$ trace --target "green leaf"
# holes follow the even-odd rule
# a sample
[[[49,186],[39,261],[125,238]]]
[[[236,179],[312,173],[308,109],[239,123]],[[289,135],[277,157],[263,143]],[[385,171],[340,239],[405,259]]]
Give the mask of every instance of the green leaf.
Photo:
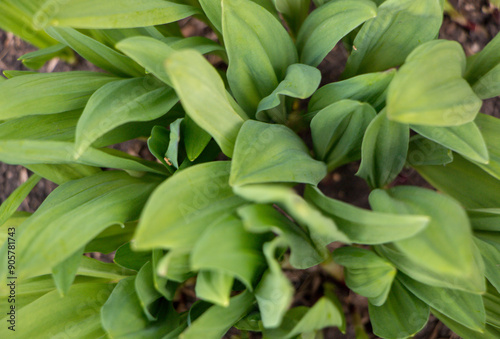
[[[365,179],[372,188],[380,188],[392,182],[402,170],[404,166],[407,154],[409,141],[409,125],[388,120],[385,110],[374,118],[368,126],[362,142],[361,152],[362,154],[360,167],[356,175]]]
[[[165,61],[174,51],[170,46],[163,42],[151,37],[139,36],[135,36],[123,40],[116,44],[116,48],[121,51],[135,61],[149,72],[168,85],[172,84],[163,65]]]
[[[246,230],[256,233],[272,232],[278,235],[284,244],[290,247],[291,254],[289,260],[291,265],[298,269],[305,269],[321,263],[324,259],[324,249],[316,247],[305,231],[271,206],[260,204],[241,206],[237,211],[244,224]]]
[[[472,160],[485,164],[487,164],[489,160],[488,150],[480,130],[474,121],[459,126],[443,127],[416,125],[411,125],[412,129],[421,135],[442,145]]]
[[[163,85],[158,81],[151,77],[145,77],[116,81],[103,86],[94,93],[89,100],[78,122],[76,133],[76,153],[81,154],[96,140],[100,137],[118,126],[123,125],[129,122],[140,121],[147,121],[157,119],[166,113],[175,105],[178,100],[173,90]]]
[[[170,124],[170,129],[169,142],[167,150],[165,155],[175,168],[179,168],[179,149],[181,134],[181,124],[184,118],[180,118]]]
[[[374,18],[377,14],[377,7],[372,1],[366,0],[339,0],[335,1],[331,1],[313,11],[307,18],[301,28],[297,37],[297,48],[300,54],[300,62],[317,67],[326,56],[344,36],[367,20]]]
[[[130,241],[119,247],[116,252],[113,259],[115,263],[122,267],[133,270],[138,271],[148,262],[151,260],[151,251],[134,251],[131,247]]]
[[[396,70],[390,70],[385,72],[372,73],[360,75],[346,80],[330,83],[318,89],[311,98],[309,105],[309,111],[312,112],[322,109],[338,101],[345,99],[355,100],[368,103],[378,110],[382,108],[385,101],[387,88],[396,73]]]
[[[159,275],[159,268],[160,260],[163,255],[163,250],[157,249],[152,251],[153,278],[153,282],[155,287],[157,291],[161,293],[165,299],[169,300],[173,300],[179,283],[176,282]]]
[[[310,308],[302,306],[296,307],[288,311],[281,326],[278,329],[264,330],[264,337],[268,338],[285,339],[289,339],[294,338],[302,334],[313,333],[327,327],[338,327],[343,332],[345,332],[345,320],[338,300],[333,300],[328,297],[322,297]]]
[[[258,304],[261,315],[264,328],[275,328],[280,325],[293,299],[294,292],[294,288],[288,278],[282,271],[281,267],[275,257],[276,248],[285,243],[284,238],[278,237],[272,241],[264,244],[263,249],[269,268],[262,277],[254,293]]]
[[[285,79],[281,81],[274,91],[268,96],[262,99],[258,104],[256,117],[260,120],[267,120],[266,115],[276,122],[285,123],[287,114],[285,106],[285,96],[293,98],[305,99],[312,95],[319,85],[321,78],[321,74],[318,69],[302,64],[293,64],[288,67]]]
[[[498,52],[500,45],[500,35],[497,34],[486,46],[482,51],[472,56],[467,59],[467,65],[464,77],[471,85],[476,94],[482,99],[488,99],[500,95],[499,77],[500,75],[500,58]]]
[[[374,334],[383,338],[406,338],[411,337],[422,329],[427,322],[429,315],[429,307],[412,294],[397,280],[395,280],[392,287],[386,302],[380,306],[369,304],[369,312]]]
[[[196,296],[201,299],[212,303],[218,305],[225,307],[229,306],[231,289],[233,285],[234,277],[231,275],[222,271],[216,271],[212,270],[208,271],[203,270],[198,273],[195,288]]]
[[[184,136],[183,140],[187,155],[187,156],[190,161],[194,161],[202,152],[207,146],[211,139],[211,136],[195,123],[187,114],[184,120],[183,128],[182,132]]]
[[[370,203],[373,209],[377,211],[401,214],[420,215],[428,215],[431,219],[429,225],[421,232],[410,238],[393,242],[389,244],[376,246],[376,251],[394,263],[397,268],[410,277],[420,282],[434,286],[452,288],[474,293],[481,293],[484,289],[484,281],[483,277],[484,267],[479,253],[472,240],[472,232],[467,216],[461,206],[454,200],[446,196],[427,189],[409,186],[398,186],[386,191],[380,190],[373,191],[370,196]]]
[[[482,105],[482,101],[475,94],[468,83],[462,78],[466,63],[464,51],[458,42],[444,40],[435,40],[424,44],[416,48],[408,57],[404,65],[399,69],[389,87],[387,97],[387,115],[390,120],[418,125],[439,126],[457,126],[473,121]]]
[[[488,284],[488,288],[486,292],[483,297],[484,304],[486,311],[486,323],[496,328],[500,333],[500,292],[494,287],[490,284]]]
[[[61,6],[58,2],[60,0],[48,0],[34,16],[45,18],[40,24],[42,27],[47,26],[68,26],[78,28],[98,28],[102,29],[117,28],[127,28],[159,25],[177,21],[200,12],[193,7],[172,2],[159,0],[112,0],[104,2],[97,0],[72,1]],[[58,9],[53,11],[54,6]]]
[[[16,327],[16,335],[27,338],[39,337],[41,333],[49,333],[53,336],[64,336],[68,333],[73,333],[80,338],[99,338],[105,334],[101,326],[99,314],[100,307],[106,300],[114,285],[103,283],[81,283],[73,286],[66,297],[61,297],[57,291],[49,292],[18,311],[17,316],[19,323],[23,323],[23,326]],[[3,337],[10,337],[12,333],[5,324],[7,323],[8,316],[1,320],[4,325],[0,329],[0,335]],[[49,307],[51,312],[46,312]]]
[[[243,0],[222,0],[222,28],[224,41],[229,60],[227,75],[228,81],[232,92],[237,101],[250,117],[254,116],[260,100],[272,93],[280,81],[284,79],[288,66],[298,61],[297,52],[292,40],[278,19],[263,7],[251,1]]]
[[[72,28],[56,27],[48,27],[46,32],[61,43],[65,44],[74,50],[80,55],[95,65],[101,68],[119,76],[140,76],[144,74],[144,70],[129,58],[117,52],[113,49],[90,37]]]
[[[75,163],[99,167],[117,168],[126,170],[143,172],[143,171],[161,174],[167,174],[166,169],[160,164],[129,155],[127,153],[108,148],[100,149],[89,148],[77,159],[73,159],[74,151],[74,143],[70,142],[49,141],[27,140],[0,140],[0,161],[11,164],[29,165],[36,164],[68,164]]]
[[[304,21],[308,17],[311,0],[273,0],[274,4],[277,10],[281,13],[287,24],[290,30],[292,35],[296,37]]]
[[[182,339],[217,338],[221,338],[230,328],[232,326],[246,315],[251,309],[254,303],[254,297],[250,292],[246,291],[236,296],[231,298],[229,306],[225,307],[216,305],[211,307],[193,322],[178,338]]]
[[[118,78],[101,73],[82,71],[71,71],[73,72],[47,73],[30,74],[10,79],[0,84],[0,101],[2,104],[0,107],[0,120],[10,119],[29,115],[59,113],[77,109],[84,107],[87,101],[95,90],[112,81],[118,80]],[[22,97],[17,94],[23,93]]]
[[[486,144],[487,149],[489,154],[489,160],[490,160],[488,164],[482,163],[475,163],[485,171],[494,177],[500,180],[500,132],[499,134],[500,126],[500,119],[485,114],[479,113],[476,118],[475,123],[479,128]]]
[[[500,291],[500,269],[499,271],[500,263],[500,251],[492,245],[487,242],[477,238],[474,238],[474,240],[481,253],[483,260],[485,264],[485,275],[488,280],[496,289]]]
[[[235,217],[229,216],[213,223],[208,226],[207,231],[202,234],[194,246],[190,258],[191,268],[194,270],[214,270],[223,272],[233,276],[240,280],[247,288],[251,290],[264,270],[265,266],[264,256],[261,251],[262,246],[265,241],[269,239],[268,235],[250,233],[245,230],[242,222]],[[226,239],[222,243],[219,239]]]
[[[363,296],[367,297],[372,305],[379,306],[383,305],[386,301],[394,279],[397,272],[396,268],[388,261],[382,258],[371,251],[365,249],[352,247],[343,247],[333,251],[333,260],[337,263],[345,267],[344,271],[346,284],[352,291]]]
[[[453,162],[446,165],[445,167],[441,166],[414,166],[420,175],[434,187],[458,200],[465,208],[493,208],[500,207],[500,181],[487,173],[477,166],[458,155],[455,153]]]
[[[137,222],[128,222],[130,223],[112,225],[103,231],[98,235],[89,243],[85,247],[85,252],[98,252],[106,254],[117,250],[121,246],[130,241],[135,230]]]
[[[239,130],[247,117],[236,105],[225,89],[223,81],[213,66],[197,52],[190,50],[173,52],[165,63],[166,70],[186,112],[193,121],[213,137],[227,156],[232,156],[235,141]]]
[[[158,319],[156,315],[158,311],[159,307],[159,300],[162,296],[156,289],[154,285],[153,276],[154,273],[152,265],[150,261],[146,262],[142,267],[135,278],[135,284],[134,284],[137,296],[142,307],[143,311],[146,316],[150,321],[154,321]]]
[[[173,177],[163,182],[151,196],[142,214],[141,219],[134,238],[134,248],[142,250],[156,248],[170,249],[175,248],[191,248],[209,224],[225,215],[230,214],[245,201],[234,195],[228,183],[230,166],[230,162],[212,162],[194,166],[176,173]]]
[[[83,256],[83,248],[80,248],[74,253],[52,268],[52,275],[56,286],[61,296],[67,295],[69,290],[73,283],[81,261]]]
[[[287,127],[280,125],[274,125],[250,120],[243,124],[237,139],[231,169],[230,183],[233,187],[248,184],[275,182],[288,182],[309,183],[315,185],[326,175],[326,167],[324,163],[315,160],[310,156],[307,148],[299,137]]]
[[[71,164],[59,164],[55,165],[41,164],[33,164],[31,165],[27,165],[26,168],[40,176],[59,185],[69,181],[78,179],[95,174],[101,172],[100,168],[85,165]]]
[[[101,322],[108,335],[113,338],[160,338],[172,331],[179,325],[179,317],[177,313],[170,304],[165,305],[162,309],[161,313],[156,321],[149,321],[144,313],[139,299],[136,293],[135,284],[136,277],[130,277],[122,280],[118,283],[101,310]]]
[[[420,135],[414,135],[410,140],[406,161],[411,166],[440,165],[450,164],[453,160],[453,155],[451,150],[439,144]]]
[[[473,228],[476,231],[485,231],[500,232],[500,208],[485,208],[483,209],[476,209],[468,210],[467,212]]]
[[[71,57],[71,59],[75,59],[73,55],[67,52],[70,52],[66,45],[60,43],[55,45],[37,50],[37,51],[27,53],[18,58],[18,60],[21,60],[24,65],[28,68],[36,70],[40,69],[46,62],[54,58],[68,53]]]
[[[403,285],[417,297],[434,309],[444,314],[448,317],[475,331],[481,332],[484,328],[485,324],[485,311],[482,296],[477,294],[473,294],[454,289],[443,288],[426,285],[418,282],[405,275],[400,273],[397,278]]]
[[[34,173],[31,177],[18,187],[1,203],[0,208],[0,225],[3,225],[16,211],[28,195],[37,184],[40,181],[41,177]]]
[[[462,338],[487,339],[494,339],[500,337],[500,330],[491,325],[487,324],[482,333],[474,331],[463,325],[451,319],[438,311],[433,309],[432,314],[442,322],[447,327]]]
[[[401,65],[409,54],[419,45],[435,38],[438,34],[443,18],[443,10],[439,0],[424,0],[420,1],[406,0],[386,0],[379,6],[376,17],[365,23],[355,38],[353,50],[347,61],[346,68],[343,75],[345,79],[360,74],[381,71]]]
[[[350,243],[350,241],[346,235],[338,229],[334,221],[330,218],[325,216],[313,206],[308,203],[291,188],[283,185],[249,185],[233,187],[234,192],[240,196],[250,201],[261,204],[276,204],[295,220],[298,224],[305,228],[306,231],[317,249],[321,251],[325,259],[329,256],[329,252],[324,248],[329,244],[335,241]],[[313,264],[313,260],[308,263],[305,261],[306,265]]]
[[[162,126],[154,126],[151,132],[150,138],[148,138],[147,143],[149,151],[162,163],[170,170],[170,166],[167,163],[165,159],[167,150],[169,145],[170,133],[168,129]]]
[[[78,279],[78,275],[93,277],[102,278],[115,281],[120,280],[137,273],[133,271],[125,268],[124,268],[112,263],[105,263],[101,261],[87,257],[88,256],[82,256],[80,266],[78,267],[76,280]]]
[[[334,220],[338,228],[348,236],[351,241],[362,244],[380,244],[410,238],[424,230],[430,222],[430,218],[424,214],[422,215],[402,215],[365,210],[343,202],[324,196],[319,189],[311,186],[307,186],[304,195],[306,200],[312,203],[322,211],[327,216]]]
[[[190,251],[183,249],[175,249],[169,251],[158,263],[157,271],[159,275],[173,281],[181,283],[185,281],[196,274],[191,270],[190,259]]]
[[[376,111],[369,105],[356,101],[345,99],[332,104],[319,111],[314,117],[311,122],[311,131],[315,153],[318,158],[326,162],[329,170],[330,170],[342,165],[359,159],[361,155],[361,149],[362,141],[365,131],[370,123],[376,117]]]
[[[150,193],[158,183],[158,179],[152,176],[146,176],[141,179],[131,177],[123,172],[108,171],[63,184],[53,191],[40,207],[18,230],[17,249],[19,253],[17,274],[20,279],[39,274],[48,268],[53,267],[74,253],[74,249],[82,247],[103,230],[110,225],[136,219]],[[38,225],[45,225],[41,229]]]

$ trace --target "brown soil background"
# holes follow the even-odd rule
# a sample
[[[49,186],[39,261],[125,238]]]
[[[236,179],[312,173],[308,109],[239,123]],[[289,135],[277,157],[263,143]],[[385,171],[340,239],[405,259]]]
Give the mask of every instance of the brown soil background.
[[[346,335],[342,334],[335,328],[325,330],[324,337],[328,339],[345,338],[355,338],[353,322],[361,322],[370,338],[375,338],[371,331],[366,299],[351,292],[333,277],[339,272],[329,272],[328,268],[315,267],[304,271],[290,270],[286,272],[297,289],[293,306],[303,305],[310,306],[323,295],[323,287],[326,282],[335,286],[337,294],[342,302],[348,323]],[[468,56],[480,51],[500,30],[500,12],[486,0],[449,0],[463,17],[453,19],[446,15],[440,33],[440,38],[459,41]],[[321,182],[321,189],[330,196],[361,207],[368,207],[367,198],[370,189],[363,180],[355,176],[359,164],[354,163],[342,167],[330,174]],[[0,30],[0,72],[7,70],[27,70],[21,62],[16,59],[22,55],[37,49],[12,34]],[[31,174],[25,167],[8,165],[0,162],[0,204]],[[340,43],[325,59],[319,67],[323,76],[322,85],[338,80],[347,59],[347,53]],[[56,188],[56,184],[43,179],[20,206],[20,210],[34,212],[52,190]],[[448,338],[459,338],[432,316],[427,325],[415,338],[427,339]],[[52,60],[42,68],[41,72],[58,72],[76,70],[99,70],[78,56],[76,64],[69,65],[58,59]],[[202,24],[195,20],[187,19],[180,22],[185,36],[202,35],[212,37],[210,31]],[[144,141],[131,141],[120,145],[119,148],[132,154],[154,159],[149,153]],[[404,170],[394,184],[408,184],[429,187],[427,183],[412,170]],[[190,282],[183,287],[177,299],[180,308],[188,308],[195,298]],[[500,118],[500,97],[486,100],[481,111]],[[230,331],[226,337],[236,335],[238,331]],[[251,338],[259,338],[257,334]]]

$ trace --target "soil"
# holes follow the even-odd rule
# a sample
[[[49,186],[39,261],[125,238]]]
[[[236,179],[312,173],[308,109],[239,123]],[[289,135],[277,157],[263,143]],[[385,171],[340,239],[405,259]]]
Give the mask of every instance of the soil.
[[[342,338],[355,338],[354,323],[362,324],[371,339],[376,337],[371,332],[366,299],[356,295],[338,281],[339,271],[327,266],[322,268],[316,267],[304,271],[288,270],[286,272],[297,290],[293,306],[303,305],[310,306],[323,295],[324,286],[334,286],[336,293],[342,302],[347,319],[347,331],[344,336],[339,330],[334,328],[325,330],[325,339]],[[487,0],[449,0],[458,12],[458,17],[446,15],[439,37],[444,39],[455,40],[462,44],[467,55],[477,53],[500,31],[500,15],[498,9],[493,7]],[[350,203],[360,207],[368,207],[367,197],[370,190],[363,180],[355,176],[360,163],[354,163],[342,167],[331,173],[322,182],[320,187],[327,195]],[[36,49],[13,35],[0,30],[0,72],[4,70],[27,70],[17,58]],[[0,163],[0,202],[4,201],[12,191],[28,178],[31,173],[21,166],[14,166]],[[338,44],[319,66],[323,76],[323,84],[338,80],[348,55],[342,44]],[[20,206],[20,210],[34,212],[56,185],[43,179]],[[431,319],[426,326],[415,338],[459,338],[431,315]],[[46,72],[78,70],[99,70],[79,56],[75,64],[69,65],[58,59],[53,60],[45,65],[41,71]],[[202,35],[215,39],[215,35],[202,24],[195,20],[187,20],[180,22],[185,36]],[[395,185],[406,184],[431,187],[412,170],[404,170],[395,181]],[[135,155],[151,158],[144,141],[130,141],[119,146],[119,148]],[[177,302],[179,309],[188,307],[195,299],[192,289],[189,283],[184,286]],[[481,112],[500,117],[500,97],[485,101]],[[230,331],[228,338],[237,332]],[[332,244],[332,249],[339,245]]]

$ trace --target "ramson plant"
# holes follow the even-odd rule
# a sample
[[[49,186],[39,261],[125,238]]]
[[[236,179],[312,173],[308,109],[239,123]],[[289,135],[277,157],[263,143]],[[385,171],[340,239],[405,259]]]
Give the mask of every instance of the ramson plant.
[[[332,261],[344,267],[345,282],[352,291],[367,298],[373,333],[383,338],[408,338],[423,329],[431,313],[463,338],[500,338],[500,119],[480,113],[483,100],[500,95],[500,36],[496,36],[481,52],[467,58],[458,42],[437,39],[443,16],[444,0],[315,0],[312,12],[309,0],[3,0],[0,4],[0,27],[16,34],[40,49],[20,57],[25,65],[35,71],[55,56],[71,61],[78,54],[106,72],[41,73],[34,71],[6,71],[0,79],[0,161],[24,166],[35,173],[0,206],[1,337],[38,338],[221,338],[231,327],[247,332],[261,332],[264,338],[321,338],[323,327],[347,327],[341,305],[330,290],[311,307],[291,307],[295,290],[281,266],[302,270]],[[318,182],[337,167],[360,160],[358,175],[372,187],[369,211],[325,196],[318,188]],[[350,54],[341,81],[320,86],[321,74],[317,66],[341,40]],[[14,211],[42,177],[59,185],[33,214]],[[216,33],[218,42],[202,37],[182,37],[178,21],[191,16],[206,23]],[[155,163],[106,146],[146,136]],[[392,184],[394,180],[406,165],[413,168],[438,190]],[[195,282],[196,301],[186,313],[174,307],[173,298],[187,280]],[[90,252],[113,253],[115,263],[107,264],[83,255]],[[312,148],[307,147],[297,132],[310,129]],[[216,69],[206,58],[208,53],[228,65]],[[331,254],[326,246],[333,242],[343,244]],[[306,189],[302,196],[293,189],[298,185]]]

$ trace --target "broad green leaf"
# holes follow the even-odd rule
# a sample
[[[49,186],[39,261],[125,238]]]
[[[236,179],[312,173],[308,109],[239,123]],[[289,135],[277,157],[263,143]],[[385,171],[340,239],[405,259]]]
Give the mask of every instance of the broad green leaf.
[[[84,165],[74,164],[58,164],[54,165],[44,164],[33,164],[31,165],[27,165],[26,168],[40,176],[59,185],[69,181],[78,179],[95,174],[101,172],[101,168]]]
[[[0,120],[10,119],[28,115],[43,114],[60,113],[84,107],[87,101],[95,90],[112,81],[118,80],[118,78],[101,73],[82,71],[74,71],[70,72],[30,74],[23,76],[10,79],[0,84],[0,101],[2,104],[0,107]],[[23,93],[22,97],[18,93]]]
[[[181,283],[195,275],[195,273],[191,270],[190,259],[190,251],[182,249],[175,249],[167,252],[167,253],[159,262],[157,268],[157,273],[161,276],[173,281]]]
[[[24,200],[41,179],[41,177],[34,173],[31,177],[18,187],[1,203],[0,208],[0,225],[2,225],[13,215]]]
[[[134,248],[142,250],[156,248],[170,249],[175,248],[191,248],[209,224],[226,215],[231,213],[245,202],[242,199],[234,195],[228,183],[230,166],[230,162],[212,162],[193,166],[179,172],[161,184],[151,196],[144,210],[134,238]]]
[[[220,271],[212,271],[214,270],[207,271],[203,270],[198,273],[195,288],[196,296],[201,299],[212,303],[218,305],[225,307],[229,306],[230,302],[230,294],[234,279],[233,275]]]
[[[486,321],[487,325],[494,327],[500,332],[500,292],[496,289],[492,285],[488,284],[488,288],[486,293],[483,296],[484,305],[486,310]]]
[[[37,51],[27,53],[18,58],[18,60],[21,60],[24,65],[28,68],[36,70],[40,69],[46,62],[56,57],[66,54],[70,55],[70,61],[76,59],[69,52],[66,45],[60,43],[55,45],[37,50]]]
[[[222,58],[227,60],[227,56],[225,54],[225,48],[218,43],[205,37],[197,36],[193,36],[185,38],[175,37],[163,38],[162,40],[167,43],[171,47],[176,50],[185,49],[193,49],[197,51],[202,54],[213,53],[219,55]],[[215,53],[214,52],[219,52]]]
[[[396,268],[388,261],[382,258],[371,251],[365,249],[352,247],[343,247],[333,251],[333,260],[344,267],[345,281],[346,285],[354,292],[363,296],[367,297],[372,305],[379,306],[383,305],[386,301],[394,279],[397,272]]]
[[[395,121],[417,125],[438,126],[457,126],[473,121],[482,105],[482,101],[475,94],[468,83],[462,78],[465,68],[465,54],[460,44],[454,41],[440,40],[434,40],[417,47],[408,57],[405,63],[398,71],[388,88],[387,101],[387,114],[388,118]]]
[[[487,324],[482,333],[474,331],[467,327],[451,319],[445,315],[436,310],[432,309],[432,314],[442,322],[447,327],[462,338],[487,339],[497,339],[500,335],[500,329],[497,328],[488,324]]]
[[[438,165],[443,165],[451,163],[453,160],[453,155],[451,150],[435,142],[420,135],[415,135],[409,139],[410,141],[406,161],[411,166]]]
[[[145,264],[151,260],[151,251],[136,251],[131,248],[130,242],[128,242],[119,247],[116,252],[114,256],[113,261],[118,265],[125,268],[134,270],[139,271]]]
[[[170,161],[175,168],[179,168],[179,148],[181,136],[181,124],[184,118],[180,118],[170,124],[170,129],[169,142],[167,150],[165,154],[166,158]]]
[[[453,161],[445,166],[414,166],[420,175],[434,187],[458,200],[465,208],[495,208],[500,207],[500,181],[487,173],[477,166],[463,158],[459,155],[455,153]]]
[[[147,143],[149,151],[162,163],[170,170],[170,166],[165,160],[170,138],[170,133],[168,129],[162,126],[154,126],[151,132],[150,138],[148,138]]]
[[[486,208],[482,209],[473,209],[467,211],[472,226],[475,231],[485,231],[500,232],[500,208]]]
[[[35,15],[36,16],[45,18],[44,22],[40,23],[41,27],[50,26],[68,26],[78,28],[102,28],[100,29],[138,27],[159,25],[177,21],[200,12],[193,7],[172,2],[159,0],[109,0],[105,2],[97,0],[73,0],[69,1],[62,6],[57,0],[48,0]],[[58,9],[53,11],[54,6]]]
[[[331,1],[313,11],[306,19],[299,32],[297,39],[297,48],[300,54],[300,62],[317,67],[326,56],[344,36],[367,20],[374,18],[377,14],[377,7],[371,0],[338,0],[336,1]]]
[[[242,220],[246,230],[256,233],[272,232],[280,236],[285,246],[289,246],[291,252],[289,260],[291,265],[298,269],[305,269],[321,263],[324,259],[324,250],[316,247],[306,232],[270,205],[256,204],[241,207],[236,211]]]
[[[267,184],[265,185],[249,185],[233,187],[234,192],[238,195],[250,201],[261,204],[276,204],[281,208],[306,230],[317,249],[323,252],[322,254],[326,260],[329,254],[325,247],[332,242],[339,241],[346,243],[351,243],[346,235],[338,229],[334,221],[330,218],[323,215],[320,211],[310,204],[289,187],[282,185],[273,185]],[[314,261],[309,261],[305,261],[306,265],[314,265]]]
[[[372,73],[360,75],[346,80],[330,83],[318,89],[311,98],[309,105],[309,111],[312,112],[322,109],[338,101],[345,99],[355,100],[368,103],[378,110],[382,108],[385,101],[387,88],[397,70],[390,70],[385,72]]]
[[[431,218],[430,223],[423,231],[410,238],[383,245],[376,246],[376,251],[391,261],[401,271],[417,281],[434,286],[452,288],[473,293],[481,293],[484,289],[484,280],[483,276],[484,268],[479,252],[472,240],[472,232],[466,213],[456,201],[446,196],[427,189],[410,186],[397,186],[386,191],[382,190],[374,190],[370,196],[370,204],[374,210],[389,213],[417,215],[426,215]]]
[[[80,248],[74,253],[52,268],[52,275],[56,286],[61,296],[67,295],[69,290],[72,285],[74,280],[83,256],[83,248]]]
[[[252,290],[259,277],[263,273],[265,266],[265,261],[261,250],[264,242],[269,239],[269,235],[251,233],[245,230],[242,222],[235,217],[229,216],[211,224],[195,244],[191,254],[190,261],[193,270],[214,270],[226,273],[233,276],[242,282],[248,289]],[[226,239],[222,243],[220,239]]]
[[[500,87],[499,83],[500,75],[500,59],[498,51],[500,47],[500,36],[498,33],[486,46],[482,51],[472,56],[467,59],[467,65],[464,77],[471,85],[476,94],[482,99],[488,99],[500,95]]]
[[[70,164],[74,163],[99,167],[115,168],[133,171],[143,171],[161,174],[168,174],[167,170],[160,164],[142,159],[117,150],[105,148],[101,149],[88,148],[78,159],[73,159],[74,151],[74,143],[70,142],[49,141],[27,140],[0,140],[0,161],[10,164],[28,165],[39,164]]]
[[[193,119],[187,115],[184,119],[183,129],[182,132],[184,136],[183,140],[187,155],[187,157],[190,161],[194,161],[202,152],[207,146],[211,139],[211,136],[195,123]]]
[[[374,334],[383,338],[406,338],[411,337],[421,330],[427,322],[429,315],[429,307],[410,292],[397,280],[394,281],[386,302],[380,306],[369,304],[369,314]]]
[[[495,117],[480,113],[476,116],[475,123],[479,128],[486,144],[488,150],[489,156],[489,164],[481,163],[477,163],[478,166],[491,175],[500,181],[500,119]]]
[[[321,298],[310,308],[302,306],[293,308],[287,312],[282,324],[279,328],[270,330],[264,329],[264,338],[288,339],[295,338],[300,335],[310,333],[314,335],[315,332],[327,327],[337,327],[343,332],[345,332],[345,319],[338,301],[325,296]]]
[[[316,157],[326,162],[329,170],[330,170],[342,165],[359,159],[361,155],[361,150],[362,140],[366,129],[370,123],[376,116],[376,112],[370,105],[356,101],[345,99],[332,104],[319,111],[314,117],[311,122],[311,131],[315,153]]]
[[[32,4],[36,6],[39,6],[43,0],[37,1],[14,1],[9,0],[0,2],[0,28],[8,32],[12,32],[24,40],[39,48],[45,48],[58,43],[44,32],[40,30],[35,19],[33,20],[34,11],[27,8],[23,5]]]
[[[397,278],[404,286],[416,296],[432,308],[444,314],[448,317],[475,331],[483,331],[485,324],[485,313],[483,301],[481,295],[469,293],[454,289],[443,288],[426,285],[418,282],[405,275],[400,273]]]
[[[229,306],[225,307],[216,305],[211,307],[193,322],[179,337],[181,339],[218,338],[222,338],[227,331],[250,311],[254,304],[255,299],[251,293],[246,291],[236,296],[231,298]]]
[[[227,156],[232,156],[235,141],[239,130],[247,117],[236,105],[225,89],[223,81],[213,66],[197,52],[190,50],[173,52],[165,63],[165,67],[180,100],[190,118],[213,137]]]
[[[170,300],[174,299],[177,288],[180,284],[177,282],[168,279],[158,274],[160,260],[164,253],[161,249],[152,250],[153,279],[153,283],[157,291],[161,293],[165,299]]]
[[[134,271],[124,268],[112,263],[105,263],[101,261],[87,257],[88,256],[82,256],[80,264],[77,271],[77,280],[79,275],[114,280],[112,281],[120,280],[125,278],[137,274]]]
[[[108,335],[113,338],[160,338],[172,331],[179,325],[180,321],[178,314],[169,303],[165,303],[156,321],[149,321],[144,313],[135,289],[135,281],[136,277],[130,277],[122,280],[118,283],[101,309],[101,319],[102,325]]]
[[[178,100],[173,90],[151,77],[145,77],[116,81],[103,86],[94,93],[89,100],[78,122],[75,141],[77,154],[81,154],[96,140],[103,135],[115,128],[128,122],[153,120],[158,118],[165,114],[175,105]]]
[[[48,268],[53,267],[74,253],[75,249],[83,246],[110,225],[136,219],[150,193],[158,185],[158,178],[148,175],[140,179],[131,177],[124,172],[108,171],[63,184],[53,191],[34,214],[19,227],[17,240],[18,266],[17,273],[20,279],[39,274]],[[38,225],[45,225],[41,229]]]
[[[119,76],[140,76],[144,74],[144,70],[129,58],[117,52],[113,49],[90,37],[72,28],[66,27],[48,27],[46,32],[61,43],[65,44],[74,50],[80,55],[95,65],[101,68]]]
[[[101,306],[105,301],[113,288],[114,284],[98,283],[81,283],[73,286],[66,297],[61,297],[57,291],[53,291],[46,294],[18,311],[17,314],[16,335],[25,338],[34,338],[39,337],[41,333],[49,334],[52,336],[67,336],[69,332],[81,338],[98,338],[105,335],[100,323],[99,311]],[[12,332],[7,328],[8,316],[1,320],[4,325],[0,329],[0,336],[7,338],[11,336]],[[49,307],[51,312],[46,312]]]
[[[413,49],[424,42],[434,39],[437,35],[443,19],[443,10],[439,0],[423,0],[419,1],[409,0],[387,0],[380,5],[377,11],[377,16],[364,24],[354,41],[353,51],[348,59],[343,76],[347,78],[360,74],[381,71],[401,65]]]
[[[287,24],[291,32],[292,36],[296,37],[304,21],[308,17],[311,1],[312,0],[273,0],[275,6],[277,10],[281,13]]]
[[[264,244],[263,249],[269,268],[262,277],[254,293],[258,304],[262,319],[263,326],[266,328],[275,328],[279,326],[293,299],[294,292],[294,288],[286,275],[282,271],[281,267],[275,257],[275,253],[279,246],[285,244],[284,238],[278,237],[272,241]]]
[[[474,240],[481,253],[483,260],[485,264],[485,275],[489,282],[500,292],[500,269],[499,271],[500,263],[500,251],[492,245],[478,238],[474,238]]]
[[[272,93],[280,81],[284,79],[288,66],[298,61],[297,52],[292,40],[279,20],[263,7],[251,1],[245,0],[222,0],[222,29],[224,41],[229,60],[227,74],[228,81],[232,92],[237,101],[250,117],[254,116],[260,100]]]
[[[128,222],[130,223],[112,225],[103,231],[98,235],[89,243],[85,247],[85,252],[98,252],[106,254],[117,250],[121,246],[130,241],[136,228],[137,222]]]
[[[365,210],[349,204],[324,196],[319,189],[311,186],[306,186],[304,197],[308,201],[312,203],[316,206],[327,216],[333,219],[339,229],[347,235],[352,242],[363,244],[380,244],[410,238],[424,230],[430,222],[430,218],[424,214],[422,215],[404,215]]]
[[[156,315],[157,315],[159,308],[159,300],[162,296],[156,289],[154,285],[153,276],[154,273],[152,265],[150,261],[146,262],[142,267],[135,278],[135,282],[134,286],[136,291],[137,296],[142,307],[143,311],[146,316],[150,321],[154,321],[158,319]]]
[[[487,164],[489,160],[488,149],[480,130],[474,121],[459,126],[441,127],[418,125],[412,125],[410,126],[414,131],[427,138],[472,160],[483,164]]]
[[[21,224],[29,217],[33,214],[27,212],[21,211],[15,211],[10,217],[1,224],[0,225],[0,244],[3,245],[8,238],[9,236],[9,228],[16,228]]]
[[[251,120],[244,123],[238,135],[236,142],[229,181],[232,186],[239,186],[247,184],[278,182],[286,182],[309,183],[315,185],[326,175],[326,167],[324,163],[315,160],[310,156],[307,148],[301,139],[288,127],[281,125],[274,125]]]
[[[319,85],[321,78],[321,74],[318,69],[302,64],[293,64],[288,67],[286,75],[283,81],[281,81],[274,91],[268,96],[262,99],[258,104],[256,117],[260,120],[267,120],[266,115],[276,122],[285,123],[287,114],[285,104],[285,96],[293,98],[305,99],[312,95]]]
[[[392,182],[403,169],[408,149],[410,131],[408,125],[388,120],[385,110],[376,116],[370,123],[363,138],[361,150],[361,163],[358,171],[356,175],[365,179],[371,188],[380,188]]]
[[[121,51],[135,61],[149,72],[168,85],[172,85],[167,73],[163,65],[165,61],[174,51],[170,46],[163,42],[151,37],[138,36],[125,39],[116,44],[116,48]]]

